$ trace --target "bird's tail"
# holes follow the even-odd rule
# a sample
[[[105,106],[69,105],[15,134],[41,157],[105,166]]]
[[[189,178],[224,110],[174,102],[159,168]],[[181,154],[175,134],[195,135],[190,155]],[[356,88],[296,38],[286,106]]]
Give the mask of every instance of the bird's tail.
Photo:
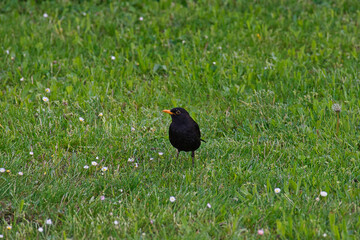
[[[206,141],[202,139],[200,139],[201,141],[206,143]]]

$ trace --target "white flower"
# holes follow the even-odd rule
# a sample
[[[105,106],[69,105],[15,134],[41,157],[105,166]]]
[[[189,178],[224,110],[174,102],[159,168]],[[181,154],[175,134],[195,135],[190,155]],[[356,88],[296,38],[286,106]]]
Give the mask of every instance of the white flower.
[[[214,65],[216,65],[216,62],[211,63]]]
[[[117,58],[115,56],[111,56],[111,60],[115,60]]]
[[[323,237],[327,237],[327,234],[325,233],[324,232]]]
[[[103,115],[102,111],[101,113],[98,114],[99,117],[102,117]]]
[[[207,203],[207,207],[210,208],[212,207],[210,203]]]
[[[170,202],[175,202],[176,198],[173,196],[170,197]]]
[[[161,152],[157,153],[161,156],[163,155],[163,152]]]
[[[50,93],[51,92],[50,88],[46,88],[45,91],[46,93]]]
[[[84,122],[84,118],[80,117],[79,116],[79,120],[82,122]]]
[[[99,158],[97,155],[96,159],[98,160]]]
[[[101,196],[100,199],[101,201],[105,200],[105,196]]]
[[[108,167],[103,167],[100,169],[104,172],[108,170]]]
[[[114,222],[115,225],[118,225],[119,223],[116,219]]]
[[[6,50],[6,52],[9,56],[10,51],[8,50]]]
[[[5,237],[1,234],[0,233],[0,238],[4,238]]]
[[[139,17],[139,20],[142,21],[143,21],[143,17]]]
[[[223,48],[220,46],[217,48],[220,50]]]
[[[203,36],[206,38],[204,39],[208,39],[208,36],[207,35]]]
[[[52,220],[51,219],[47,219],[45,223],[48,225],[52,225]]]
[[[24,77],[22,77],[21,76],[20,81],[24,81]]]
[[[86,12],[82,12],[82,15],[85,16],[87,15]]]
[[[317,196],[315,200],[318,201],[321,199],[318,197]]]
[[[320,194],[322,197],[325,197],[329,194],[327,192],[323,191],[321,191]]]
[[[87,169],[90,167],[87,165],[86,165],[82,168]]]
[[[30,155],[34,155],[34,154],[31,150],[29,153]]]
[[[258,235],[263,235],[264,234],[264,230],[263,229],[259,229],[258,231]]]
[[[123,191],[123,189],[120,189],[121,194]]]
[[[183,39],[182,44],[185,44],[187,42],[184,40]]]
[[[281,191],[281,189],[279,188],[275,188],[274,190],[276,194],[280,193]]]
[[[3,173],[6,171],[5,168],[0,168],[0,172]]]
[[[150,162],[151,161],[155,158],[150,158]]]
[[[43,232],[43,228],[41,227],[39,227],[38,230],[39,232]]]
[[[48,16],[47,12],[46,14],[45,12],[43,15],[44,18],[47,18]]]
[[[133,127],[131,127],[131,131],[134,132],[136,129]]]
[[[138,163],[135,163],[135,168],[138,168]]]
[[[91,161],[93,162],[91,163],[93,166],[97,166],[99,164],[95,161]]]
[[[128,162],[134,162],[134,159],[132,158],[128,158]]]
[[[11,230],[12,228],[11,224],[10,226],[9,224],[7,227],[8,230]]]
[[[23,176],[23,172],[18,172],[18,175]]]
[[[340,112],[341,110],[341,105],[340,105],[336,103],[332,105],[332,110],[336,112]]]
[[[48,102],[50,100],[46,97],[44,97],[41,99],[45,102]]]

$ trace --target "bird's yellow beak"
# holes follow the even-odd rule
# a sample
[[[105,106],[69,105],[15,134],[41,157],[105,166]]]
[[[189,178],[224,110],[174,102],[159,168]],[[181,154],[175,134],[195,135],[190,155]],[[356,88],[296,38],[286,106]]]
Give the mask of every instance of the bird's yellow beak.
[[[169,110],[162,110],[162,112],[169,113],[167,114],[174,115],[174,113]]]

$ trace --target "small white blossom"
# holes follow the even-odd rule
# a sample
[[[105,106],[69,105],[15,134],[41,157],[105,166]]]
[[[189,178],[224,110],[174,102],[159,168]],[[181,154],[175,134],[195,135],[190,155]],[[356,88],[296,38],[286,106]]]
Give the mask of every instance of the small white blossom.
[[[115,56],[111,56],[111,60],[115,60],[117,58]]]
[[[99,164],[95,161],[91,161],[93,162],[91,163],[93,166],[97,166]]]
[[[89,169],[89,167],[90,166],[86,165],[82,168],[87,169]]]
[[[216,65],[216,62],[211,63],[214,65]]]
[[[6,171],[5,168],[0,168],[0,172],[3,173]]]
[[[185,44],[187,42],[184,40],[183,39],[182,44]]]
[[[43,16],[44,18],[48,18],[48,14],[46,13],[44,13]]]
[[[157,153],[161,156],[163,155],[163,152],[161,152]]]
[[[132,158],[128,158],[128,162],[134,162],[134,159]]]
[[[25,80],[23,76],[22,78],[21,76],[20,81],[24,81]]]
[[[136,129],[133,127],[131,127],[131,131],[134,132]]]
[[[212,207],[210,203],[207,203],[207,207],[210,208]]]
[[[12,228],[11,224],[10,226],[9,224],[7,227],[8,230],[11,230]]]
[[[143,21],[143,17],[139,17],[139,20],[142,21]]]
[[[323,237],[327,237],[327,234],[325,233],[324,232]]]
[[[79,116],[79,120],[82,122],[84,122],[84,118],[80,117]]]
[[[39,232],[43,232],[43,228],[41,227],[39,227],[38,230]]]
[[[6,50],[6,54],[9,55],[10,51],[8,50]]]
[[[114,222],[115,225],[118,225],[119,223],[116,219]]]
[[[85,16],[87,15],[86,12],[82,12],[82,15]]]
[[[138,163],[135,163],[135,168],[138,168]]]
[[[99,158],[97,155],[96,159],[98,160]]]
[[[100,199],[102,201],[106,200],[105,199],[105,196],[101,196]]]
[[[101,113],[98,114],[99,117],[102,117],[103,115],[102,111]]]
[[[21,172],[18,172],[18,175],[23,176],[23,172],[19,171]]]
[[[0,233],[0,238],[4,238],[5,237],[1,234]]]
[[[51,219],[47,219],[45,223],[48,225],[52,225],[52,220]]]
[[[320,194],[322,197],[325,197],[329,194],[327,192],[323,191],[321,191]]]
[[[120,189],[121,194],[123,191],[123,189]]]
[[[276,194],[280,193],[281,191],[281,189],[279,188],[275,188],[274,190]]]
[[[258,231],[258,235],[264,235],[264,230],[263,229],[259,229]]]
[[[108,169],[108,167],[103,167],[100,169],[104,172],[106,172]]]
[[[318,197],[317,196],[315,200],[317,201],[320,201],[320,198]]]
[[[31,150],[29,153],[30,155],[34,155],[34,154]]]
[[[46,93],[50,93],[51,92],[50,88],[46,88],[45,91]]]
[[[45,97],[44,97],[41,99],[45,102],[48,102],[49,100],[49,98]]]
[[[175,202],[176,200],[177,199],[173,196],[170,197],[170,202]]]
[[[151,161],[155,158],[150,158],[150,162]]]
[[[217,48],[220,50],[223,48],[220,46]]]
[[[341,110],[341,105],[340,105],[336,103],[332,105],[332,110],[336,112],[340,112]]]

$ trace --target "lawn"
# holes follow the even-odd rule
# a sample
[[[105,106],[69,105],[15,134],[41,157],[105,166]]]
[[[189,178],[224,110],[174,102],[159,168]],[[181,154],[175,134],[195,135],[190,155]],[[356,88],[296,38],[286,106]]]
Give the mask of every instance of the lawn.
[[[178,1],[12,1],[0,2],[0,235],[5,239],[299,239],[360,239],[360,72],[360,1],[356,0],[195,1],[190,0]],[[160,110],[183,106],[199,124],[204,142],[196,152],[195,167],[192,166],[190,153],[182,152],[176,161],[176,151],[168,140],[169,115]]]

